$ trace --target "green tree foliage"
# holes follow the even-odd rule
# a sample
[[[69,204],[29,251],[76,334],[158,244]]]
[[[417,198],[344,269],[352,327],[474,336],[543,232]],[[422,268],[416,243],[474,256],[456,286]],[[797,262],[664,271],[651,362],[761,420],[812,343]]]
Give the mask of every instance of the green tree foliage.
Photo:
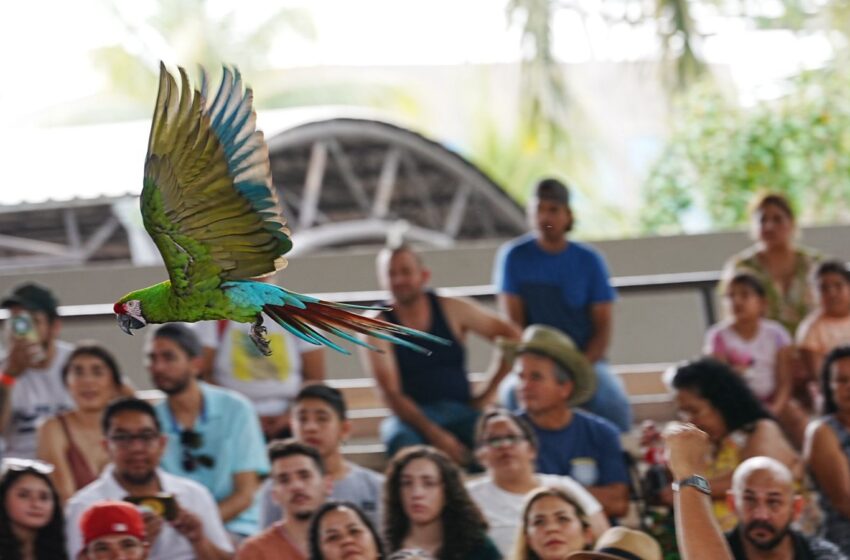
[[[260,21],[247,27],[237,27],[239,7],[222,14],[213,13],[207,0],[155,0],[149,15],[144,19],[128,9],[129,4],[113,0],[103,0],[116,27],[122,30],[120,42],[93,50],[90,55],[95,66],[105,78],[104,90],[94,99],[80,101],[63,107],[61,124],[74,124],[145,118],[150,114],[150,105],[156,94],[160,59],[171,65],[182,65],[194,72],[193,64],[202,65],[213,73],[212,82],[216,81],[222,64],[236,65],[258,94],[256,102],[259,106],[268,106],[267,99],[279,91],[265,85],[275,78],[270,70],[269,54],[277,37],[286,33],[312,41],[316,32],[310,15],[302,9],[294,7],[275,7]],[[56,121],[55,111],[51,116]]]
[[[795,202],[803,222],[822,223],[850,218],[850,108],[850,100],[846,93],[850,84],[850,73],[828,70],[803,74],[790,82],[788,93],[778,100],[760,103],[750,108],[738,107],[724,99],[715,89],[697,88],[687,98],[664,152],[653,168],[645,184],[645,205],[642,215],[642,226],[645,232],[656,233],[678,232],[684,230],[683,213],[694,209],[704,214],[715,229],[733,227],[746,223],[748,202],[759,192],[767,190],[782,192]]]

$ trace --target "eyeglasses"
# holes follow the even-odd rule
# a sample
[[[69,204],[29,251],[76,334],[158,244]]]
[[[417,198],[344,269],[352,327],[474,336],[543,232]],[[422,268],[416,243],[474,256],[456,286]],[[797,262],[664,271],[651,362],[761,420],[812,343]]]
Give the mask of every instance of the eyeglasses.
[[[134,441],[138,441],[142,443],[144,447],[149,447],[160,438],[160,434],[153,431],[145,431],[137,434],[125,433],[114,434],[107,437],[107,439],[118,447],[124,449],[131,447]]]
[[[199,432],[187,429],[180,432],[180,442],[183,447],[181,462],[183,469],[188,472],[193,472],[200,466],[207,468],[212,468],[215,464],[215,458],[206,454],[192,454],[189,449],[199,449],[203,444],[203,435]]]
[[[38,473],[46,475],[52,473],[55,469],[54,465],[39,460],[35,460],[19,458],[4,458],[0,464],[0,473],[5,473],[9,471],[14,471],[18,472],[27,471],[34,471]]]
[[[123,559],[132,560],[138,560],[144,557],[144,547],[141,541],[133,537],[123,538],[119,543],[97,542],[91,544],[88,551],[89,555],[93,560],[112,560],[119,557]]]
[[[484,442],[488,447],[495,448],[508,447],[516,445],[526,440],[525,437],[518,435],[507,435],[505,436],[498,436],[486,439]]]

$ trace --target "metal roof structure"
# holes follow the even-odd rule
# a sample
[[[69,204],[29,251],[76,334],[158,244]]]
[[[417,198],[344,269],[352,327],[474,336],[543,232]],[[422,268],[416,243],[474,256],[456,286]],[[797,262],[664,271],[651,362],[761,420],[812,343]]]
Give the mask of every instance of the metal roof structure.
[[[384,244],[388,235],[403,236],[409,240],[438,247],[449,247],[459,240],[502,238],[517,235],[526,229],[524,211],[498,185],[471,163],[447,148],[412,131],[386,122],[363,119],[340,118],[300,125],[269,139],[272,174],[294,237],[293,251],[302,254],[319,247],[358,244]]]
[[[501,188],[474,165],[446,147],[408,129],[373,118],[327,118],[294,126],[290,117],[288,127],[275,135],[266,127],[274,183],[284,215],[293,234],[293,254],[305,254],[321,248],[386,244],[388,237],[403,237],[411,242],[437,247],[450,247],[460,240],[504,238],[517,235],[526,229],[524,211]],[[153,264],[160,258],[141,225],[136,194],[102,196],[0,205],[0,270],[80,265],[92,261],[131,261],[137,264]],[[120,176],[120,184],[128,184],[129,177]],[[139,123],[129,123],[135,132]]]

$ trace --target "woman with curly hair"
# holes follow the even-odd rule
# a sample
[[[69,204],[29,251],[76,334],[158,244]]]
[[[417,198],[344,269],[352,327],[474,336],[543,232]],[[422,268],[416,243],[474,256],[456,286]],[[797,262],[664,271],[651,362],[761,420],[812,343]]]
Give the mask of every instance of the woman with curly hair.
[[[64,519],[58,495],[47,475],[52,471],[52,466],[37,461],[5,459],[2,464],[2,474],[0,474],[0,557],[4,560],[68,560],[65,545]]]
[[[593,542],[593,536],[587,516],[578,501],[561,488],[553,486],[543,486],[531,492],[526,499],[520,520],[521,525],[515,541],[515,551],[512,558],[516,560],[565,560],[571,553],[588,549]]]
[[[803,466],[800,457],[785,437],[780,427],[747,385],[745,380],[726,364],[712,358],[704,358],[680,364],[674,371],[670,383],[680,419],[691,423],[708,434],[714,446],[713,460],[709,466],[709,477],[716,516],[723,530],[729,530],[737,524],[737,519],[726,504],[726,495],[731,486],[732,473],[738,465],[746,459],[756,456],[768,456],[786,465],[798,481],[803,477]]]
[[[419,548],[441,560],[493,560],[502,558],[501,554],[487,535],[487,523],[465,489],[459,469],[444,453],[429,446],[414,446],[403,449],[391,461],[387,471],[384,495],[385,499],[384,516],[385,535],[390,552],[406,548]]]

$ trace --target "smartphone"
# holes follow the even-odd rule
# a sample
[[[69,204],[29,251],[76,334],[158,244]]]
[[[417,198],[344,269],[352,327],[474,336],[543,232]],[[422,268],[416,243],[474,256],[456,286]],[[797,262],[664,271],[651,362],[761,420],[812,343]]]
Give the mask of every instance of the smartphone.
[[[34,322],[32,317],[28,312],[24,311],[11,316],[8,323],[10,332],[12,338],[21,340],[31,345],[34,350],[31,359],[36,363],[43,361],[45,357],[38,334],[36,331]]]
[[[160,516],[166,520],[172,521],[176,518],[178,510],[177,502],[173,494],[164,493],[148,496],[126,496],[123,501],[129,502]]]

